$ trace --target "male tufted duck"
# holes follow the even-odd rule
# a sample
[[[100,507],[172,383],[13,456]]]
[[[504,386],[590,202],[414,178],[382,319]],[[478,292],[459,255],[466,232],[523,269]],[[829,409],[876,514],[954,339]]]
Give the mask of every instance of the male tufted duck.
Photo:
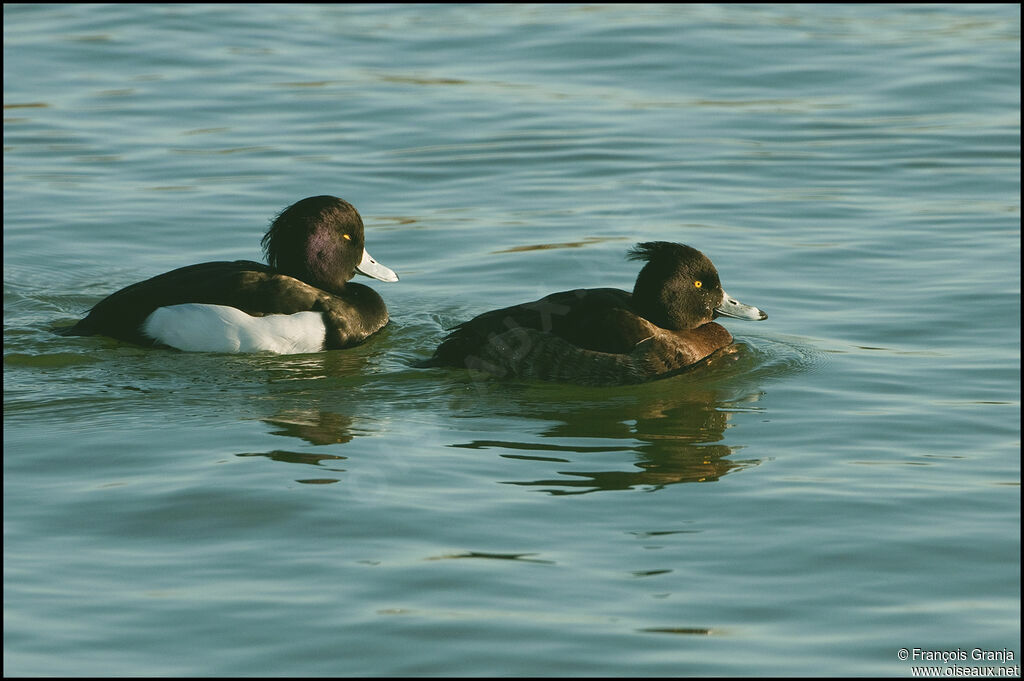
[[[357,272],[389,283],[399,280],[395,273],[374,260],[364,248],[364,228],[360,215],[350,203],[332,196],[317,196],[304,199],[286,208],[272,223],[262,241],[269,265],[244,260],[202,263],[177,269],[127,287],[103,299],[76,325],[59,331],[65,335],[104,335],[142,345],[164,345],[190,351],[298,353],[349,347],[360,343],[387,324],[388,312],[382,299],[372,288],[348,281]]]
[[[451,366],[471,368],[498,375],[596,385],[636,383],[660,377],[693,364],[733,342],[729,331],[711,320],[721,316],[760,321],[768,316],[761,310],[738,302],[723,291],[716,268],[702,252],[685,245],[661,241],[637,244],[628,254],[629,259],[647,261],[638,276],[632,293],[614,288],[584,289],[555,293],[536,301],[487,312],[455,327],[423,366]]]

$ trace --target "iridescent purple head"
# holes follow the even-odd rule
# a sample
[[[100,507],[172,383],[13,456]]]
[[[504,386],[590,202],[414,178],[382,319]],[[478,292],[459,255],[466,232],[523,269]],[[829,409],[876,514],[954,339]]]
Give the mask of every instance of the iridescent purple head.
[[[364,249],[364,227],[360,215],[352,205],[340,198],[325,195],[307,198],[299,201],[282,211],[272,223],[262,241],[268,264],[283,273],[326,291],[341,291],[357,271],[383,281],[398,281],[394,272],[374,261]]]

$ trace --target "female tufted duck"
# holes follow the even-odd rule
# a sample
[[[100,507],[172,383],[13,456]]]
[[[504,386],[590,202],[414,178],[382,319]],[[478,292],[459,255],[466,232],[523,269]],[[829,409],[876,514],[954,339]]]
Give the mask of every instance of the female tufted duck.
[[[665,242],[637,243],[627,257],[647,262],[638,275],[633,293],[613,288],[583,289],[555,293],[536,301],[484,313],[456,327],[422,366],[454,366],[475,369],[498,375],[596,385],[635,383],[658,378],[695,363],[733,342],[729,331],[711,320],[721,316],[760,321],[768,316],[761,310],[738,302],[723,291],[716,268],[703,253],[687,245]]]
[[[269,266],[252,261],[212,262],[183,267],[126,287],[99,302],[86,317],[73,326],[60,331],[65,335],[104,335],[142,345],[164,345],[191,351],[297,353],[349,347],[360,343],[387,324],[388,314],[383,300],[372,288],[348,281],[358,272],[382,281],[397,282],[397,274],[375,261],[364,248],[364,228],[360,215],[350,203],[332,196],[319,196],[303,199],[285,209],[273,222],[262,240]]]

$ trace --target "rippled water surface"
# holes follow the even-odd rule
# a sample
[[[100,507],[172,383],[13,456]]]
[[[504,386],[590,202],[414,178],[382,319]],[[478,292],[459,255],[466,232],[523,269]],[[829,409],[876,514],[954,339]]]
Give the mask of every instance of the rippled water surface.
[[[1020,651],[1020,15],[1018,5],[292,6],[4,5],[4,673],[10,675],[911,675],[898,649]],[[297,199],[323,193],[346,197],[362,211],[372,254],[403,277],[397,284],[373,283],[392,311],[389,327],[357,349],[296,356],[189,354],[51,334],[116,289],[175,267],[215,259],[259,259],[259,240],[272,215]],[[769,313],[766,322],[725,321],[738,343],[691,372],[641,386],[606,388],[495,380],[457,370],[416,369],[452,325],[484,311],[579,287],[631,287],[638,267],[624,256],[635,241],[687,242],[712,257],[730,294]]]

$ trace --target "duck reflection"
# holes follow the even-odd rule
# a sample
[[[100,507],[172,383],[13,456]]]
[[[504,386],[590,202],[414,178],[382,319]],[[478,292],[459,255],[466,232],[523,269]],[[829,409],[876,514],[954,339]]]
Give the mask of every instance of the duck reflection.
[[[305,410],[300,412],[290,412],[271,418],[262,419],[264,422],[276,428],[270,434],[297,438],[314,445],[343,444],[351,441],[354,437],[352,430],[353,420],[350,416],[326,411],[314,410]]]
[[[343,473],[349,464],[334,445],[346,445],[367,434],[384,437],[386,460],[354,454],[365,465],[353,467],[369,473],[405,460],[408,446],[427,454],[437,446],[490,451],[509,462],[495,481],[559,495],[634,489],[654,491],[679,483],[714,482],[735,471],[759,465],[760,460],[737,458],[741,440],[725,435],[741,412],[759,412],[761,378],[755,371],[763,362],[740,344],[683,374],[642,385],[598,388],[477,378],[469,374],[448,383],[420,379],[418,373],[353,388],[347,376],[326,378],[330,385],[320,391],[294,390],[294,380],[271,381],[277,411],[259,416],[270,434],[287,438],[292,445],[276,446],[271,451],[237,454]],[[423,413],[441,422],[437,429],[424,429]],[[299,482],[323,484],[337,480],[320,477]]]
[[[312,465],[318,466],[338,460],[344,460],[348,457],[338,455],[302,453],[283,450],[273,450],[273,451],[262,453],[240,453],[235,456],[242,457],[265,457],[278,462]],[[327,468],[331,471],[344,472],[345,469],[339,468]]]
[[[297,438],[314,445],[326,445],[350,442],[354,436],[351,431],[352,419],[346,415],[316,410],[305,410],[293,412],[287,412],[273,418],[262,419],[276,430],[269,431],[274,435]],[[335,462],[346,460],[347,457],[335,454],[300,452],[276,449],[268,452],[242,453],[235,455],[241,457],[264,457],[277,462],[317,466],[329,471],[341,473],[347,469],[329,465]],[[296,481],[305,484],[330,484],[338,482],[338,478],[315,478]]]
[[[714,482],[731,472],[757,465],[760,460],[730,460],[735,448],[721,442],[734,411],[751,409],[750,403],[759,400],[759,392],[727,397],[717,390],[679,390],[682,396],[674,397],[671,388],[651,397],[635,392],[631,403],[621,399],[607,401],[548,404],[519,404],[521,415],[551,422],[538,436],[560,440],[564,443],[497,440],[476,440],[451,446],[466,448],[507,450],[500,455],[506,458],[567,465],[556,471],[560,477],[503,481],[507,484],[535,487],[554,495],[646,488],[651,492],[675,483]],[[601,460],[618,469],[623,463],[622,451],[634,452],[633,470],[595,470],[584,462]],[[677,382],[676,389],[688,387]]]

